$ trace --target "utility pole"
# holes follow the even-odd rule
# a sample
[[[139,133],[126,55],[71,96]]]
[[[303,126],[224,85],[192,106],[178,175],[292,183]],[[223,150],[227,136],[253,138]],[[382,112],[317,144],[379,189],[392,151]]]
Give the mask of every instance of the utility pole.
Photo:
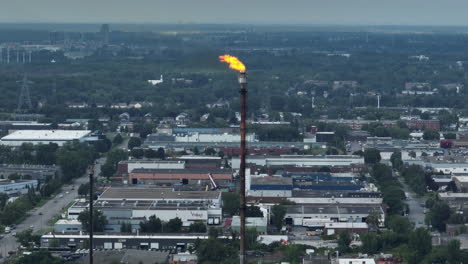
[[[89,191],[89,218],[90,216],[89,225],[89,264],[93,264],[93,202],[94,198],[93,185],[94,181],[93,177],[94,173],[94,165],[90,165],[88,169],[89,177],[90,188]]]

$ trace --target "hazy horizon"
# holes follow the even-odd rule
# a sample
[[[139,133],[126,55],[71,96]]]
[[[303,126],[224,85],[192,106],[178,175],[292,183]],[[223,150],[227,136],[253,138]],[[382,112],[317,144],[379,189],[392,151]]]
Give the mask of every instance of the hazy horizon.
[[[3,3],[0,12],[0,23],[104,23],[139,24],[150,23],[175,24],[180,23],[209,24],[298,24],[329,25],[367,25],[376,26],[380,25],[451,26],[468,26],[468,18],[465,13],[468,8],[468,1],[456,0],[437,1],[433,0],[395,0],[391,1],[369,0],[329,0],[325,1],[307,0],[293,0],[289,1],[271,0],[240,0],[236,1],[226,0],[200,0],[196,1],[178,0],[136,0],[132,1],[116,0],[83,0],[79,1],[61,0],[44,0],[40,1],[26,0],[16,0]]]

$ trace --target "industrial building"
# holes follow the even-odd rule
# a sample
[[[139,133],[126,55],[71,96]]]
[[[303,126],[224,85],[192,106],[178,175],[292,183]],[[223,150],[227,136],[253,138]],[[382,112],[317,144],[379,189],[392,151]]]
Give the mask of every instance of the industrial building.
[[[157,188],[107,188],[93,205],[95,209],[102,211],[107,218],[108,223],[105,227],[105,231],[110,232],[120,232],[121,223],[128,223],[132,224],[132,230],[136,231],[140,228],[138,224],[153,215],[156,215],[161,221],[166,222],[177,217],[181,219],[184,226],[188,226],[192,223],[199,221],[209,225],[217,225],[221,224],[222,217],[221,200],[221,193],[217,191],[202,192],[194,191],[178,192],[171,189]],[[81,200],[76,202],[68,210],[68,219],[77,219],[79,213],[89,207],[88,201]]]
[[[134,169],[129,176],[129,180],[131,184],[146,184],[169,183],[176,183],[180,182],[187,183],[197,183],[204,184],[202,183],[214,184],[218,184],[231,182],[232,178],[232,171],[229,169],[186,169],[182,170],[178,169],[170,170],[172,169]]]
[[[46,180],[48,178],[53,178],[57,177],[60,173],[60,167],[53,165],[42,165],[20,164],[0,164],[0,178],[7,179],[9,175],[15,174],[23,176],[29,175],[30,179],[42,181]]]
[[[279,166],[286,167],[284,166],[303,167],[321,167],[325,166],[329,167],[340,166],[350,166],[353,164],[364,164],[364,158],[360,156],[354,155],[330,155],[326,156],[306,155],[292,155],[270,156],[257,156],[251,155],[246,157],[246,162],[252,164],[259,166],[264,166],[268,167]],[[233,169],[240,169],[240,161],[239,157],[233,157],[231,162]]]
[[[240,142],[240,135],[238,129],[226,128],[175,128],[170,131],[163,131],[166,133],[161,133],[149,135],[148,138],[149,141],[159,141],[182,142],[209,142],[213,143],[228,142]],[[255,133],[250,133],[246,135],[246,142],[253,142],[257,141]]]
[[[336,204],[334,205],[291,205],[287,206],[287,211],[285,217],[285,223],[297,226],[318,227],[324,228],[326,223],[339,222],[348,222],[365,223],[369,214],[374,213],[378,213],[380,216],[380,222],[384,224],[385,214],[382,206],[376,205],[344,205]]]
[[[82,226],[81,222],[76,219],[59,219],[54,225],[54,232],[61,233],[66,233],[81,232],[82,230]]]
[[[175,137],[165,134],[150,134],[144,142],[143,147],[155,149],[161,148],[175,150],[175,151],[190,150],[197,148],[200,152],[208,148],[213,148],[219,150],[226,150],[226,153],[235,154],[239,154],[239,140],[235,141],[208,142],[198,141],[175,141]],[[255,149],[271,150],[273,153],[278,152],[282,152],[281,149],[285,149],[289,152],[293,149],[307,149],[312,146],[323,147],[327,144],[323,143],[299,142],[290,142],[252,141],[248,143],[248,147],[254,151],[248,153],[255,153]],[[236,136],[240,138],[240,134]]]
[[[93,239],[93,244],[95,249],[158,249],[162,250],[167,249],[174,249],[178,248],[184,250],[198,239],[208,239],[208,236],[191,234],[163,234],[159,235],[125,234],[114,234],[110,235],[106,234],[94,234]],[[67,248],[74,249],[85,248],[90,235],[79,232],[80,233],[66,234],[48,233],[41,236],[41,248],[48,248],[53,244],[57,245],[62,248]]]
[[[135,169],[185,169],[185,161],[157,160],[127,160],[123,161],[120,161],[117,166],[117,175],[127,175],[131,173]]]
[[[246,223],[245,221],[246,228],[251,229],[253,229],[261,235],[263,234],[267,234],[267,228],[268,224],[267,219],[266,217],[246,217]],[[232,230],[238,232],[240,231],[240,217],[238,216],[233,216],[232,220],[231,225]]]
[[[458,191],[464,193],[468,192],[468,176],[453,176],[452,179],[454,182],[456,186]]]
[[[10,146],[20,146],[24,143],[28,143],[36,145],[39,144],[45,144],[54,143],[61,146],[68,142],[76,141],[80,142],[84,142],[91,133],[91,131],[87,130],[18,130],[0,139],[0,144]]]
[[[34,189],[37,187],[38,181],[36,180],[19,180],[13,181],[0,179],[0,193],[5,193],[10,196],[25,194],[30,190],[28,189]]]
[[[324,234],[328,235],[332,235],[337,234],[341,232],[360,233],[366,233],[369,231],[369,227],[367,223],[363,222],[358,223],[352,222],[334,222],[330,223],[326,223],[323,230]]]
[[[5,133],[10,133],[19,130],[45,130],[52,129],[52,124],[50,123],[39,123],[36,121],[0,121],[0,131],[4,132]]]
[[[254,177],[249,174],[246,180],[247,195],[255,197],[292,197],[292,191],[293,187],[291,178],[275,177]]]
[[[468,175],[468,159],[464,156],[436,156],[432,157],[421,157],[421,165],[432,170],[437,173],[442,173],[448,175]]]
[[[184,155],[182,156],[177,158],[178,161],[181,161],[185,163],[185,168],[190,169],[219,169],[223,166],[221,157],[215,156],[205,156],[199,155],[201,156],[193,155]]]
[[[344,173],[333,174],[322,172],[278,172],[279,176],[252,175],[249,168],[246,174],[246,188],[248,196],[256,198],[277,197],[289,198],[294,197],[308,197],[312,196],[321,197],[331,197],[335,195],[337,198],[352,192],[359,193],[362,191],[369,193],[369,188],[355,179],[354,175],[349,173]],[[303,192],[297,192],[301,190]]]

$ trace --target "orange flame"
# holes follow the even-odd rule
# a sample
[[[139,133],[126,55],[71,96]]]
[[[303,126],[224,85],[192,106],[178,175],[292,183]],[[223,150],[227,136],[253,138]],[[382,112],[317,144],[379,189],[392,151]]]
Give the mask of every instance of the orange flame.
[[[246,70],[246,68],[244,64],[236,57],[229,55],[225,54],[227,55],[219,56],[220,61],[228,63],[230,68],[236,70],[240,72],[245,72]]]

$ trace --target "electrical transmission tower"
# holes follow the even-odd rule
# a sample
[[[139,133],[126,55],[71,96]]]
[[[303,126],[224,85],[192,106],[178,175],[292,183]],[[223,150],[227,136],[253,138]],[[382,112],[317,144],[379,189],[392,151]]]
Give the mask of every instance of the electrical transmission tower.
[[[21,82],[21,89],[19,98],[18,103],[17,111],[19,112],[20,111],[24,109],[22,108],[28,109],[32,109],[32,104],[30,96],[29,85],[30,84],[32,84],[32,82],[28,80],[26,75],[25,74],[22,81],[18,81]]]

